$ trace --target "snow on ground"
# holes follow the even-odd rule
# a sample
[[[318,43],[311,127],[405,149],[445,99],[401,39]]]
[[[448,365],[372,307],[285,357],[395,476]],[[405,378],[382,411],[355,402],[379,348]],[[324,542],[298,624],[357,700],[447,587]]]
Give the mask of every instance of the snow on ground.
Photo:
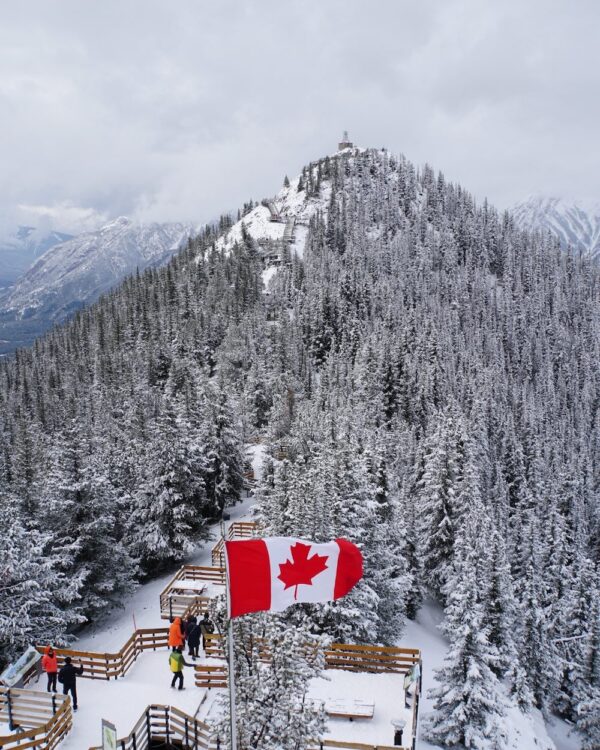
[[[277,241],[282,240],[285,228],[286,219],[292,216],[296,216],[296,224],[294,230],[294,240],[290,246],[291,251],[302,257],[310,219],[319,211],[326,211],[331,195],[331,185],[326,179],[322,182],[320,195],[316,197],[308,197],[305,190],[298,192],[299,176],[290,181],[290,186],[283,188],[272,201],[273,205],[280,214],[282,222],[274,222],[270,221],[271,213],[268,207],[261,204],[256,206],[237,222],[221,237],[216,242],[217,249],[224,249],[229,252],[235,243],[241,243],[243,227],[254,240],[270,240]]]
[[[391,723],[392,719],[405,719],[407,728],[403,739],[405,746],[410,746],[410,732],[412,724],[412,710],[404,708],[403,674],[373,674],[357,673],[340,670],[327,670],[322,677],[311,680],[308,696],[316,701],[342,701],[347,704],[357,700],[375,704],[373,718],[352,719],[328,716],[326,736],[330,740],[371,744],[393,745],[394,729]],[[222,707],[228,693],[222,689],[210,691],[198,715],[200,719],[214,726],[224,713]]]
[[[301,258],[303,257],[306,241],[308,234],[308,226],[300,225],[296,224],[294,232],[294,241],[290,246],[290,250]]]
[[[217,249],[225,248],[229,251],[236,242],[241,244],[242,240],[242,226],[244,226],[250,236],[256,239],[262,239],[281,240],[283,237],[285,223],[279,222],[272,222],[270,219],[271,214],[269,208],[261,204],[257,206],[232,226],[225,236],[220,238],[217,242]]]
[[[262,274],[262,279],[265,290],[268,291],[269,283],[272,278],[278,270],[276,266],[269,266],[263,270],[261,276]]]
[[[423,664],[423,693],[420,700],[419,725],[421,726],[425,716],[433,710],[433,701],[427,697],[428,690],[436,685],[434,671],[442,666],[448,644],[438,628],[443,618],[443,612],[440,606],[431,601],[427,601],[419,612],[416,621],[407,621],[405,631],[398,645],[405,647],[416,647],[421,649]],[[540,711],[534,710],[530,715],[523,715],[517,707],[510,702],[504,722],[507,733],[506,750],[580,750],[581,743],[576,734],[569,735],[569,726],[564,722],[554,718],[546,725]],[[419,737],[417,747],[421,750],[431,750],[436,747]]]
[[[260,477],[265,457],[265,445],[261,443],[257,444],[254,444],[247,447],[247,454],[250,454],[250,460],[256,481],[258,481]]]
[[[554,742],[557,750],[580,750],[582,742],[581,736],[576,732],[570,724],[560,719],[552,718],[546,724],[546,730]]]
[[[312,698],[327,701],[341,699],[349,703],[356,700],[374,703],[373,718],[353,719],[334,717],[328,717],[326,736],[330,740],[370,744],[393,745],[394,735],[394,728],[391,723],[392,719],[403,719],[407,723],[403,739],[404,746],[409,746],[412,723],[412,709],[404,707],[403,674],[374,674],[358,673],[340,670],[327,670],[323,677],[312,680],[309,693]]]
[[[124,679],[107,681],[78,678],[77,686],[79,709],[74,715],[73,728],[60,747],[65,750],[86,750],[92,746],[101,744],[101,719],[105,718],[116,725],[118,738],[127,736],[147,706],[153,703],[174,706],[193,717],[196,713],[204,696],[205,690],[194,686],[193,669],[184,669],[185,690],[181,691],[170,687],[172,676],[168,663],[169,653],[167,649],[155,652],[143,652]]]

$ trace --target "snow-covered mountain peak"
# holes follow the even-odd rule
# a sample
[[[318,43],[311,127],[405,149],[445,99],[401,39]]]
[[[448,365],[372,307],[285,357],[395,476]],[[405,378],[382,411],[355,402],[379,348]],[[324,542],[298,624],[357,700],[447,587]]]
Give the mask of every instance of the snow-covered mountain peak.
[[[589,255],[595,259],[600,258],[600,202],[594,201],[571,201],[563,198],[552,196],[534,195],[514,206],[512,212],[518,226],[528,230],[546,230],[557,236],[562,244]]]
[[[171,256],[193,232],[193,226],[179,223],[163,224],[141,224],[126,217],[118,217],[95,231],[85,233],[54,246],[39,258],[8,292],[2,301],[2,312],[14,313],[20,317],[26,316],[49,315],[52,320],[60,320],[71,311],[92,301],[111,288],[127,275],[138,269],[161,265],[168,260]]]
[[[103,232],[113,231],[120,228],[127,228],[135,223],[129,218],[124,216],[120,216],[100,227],[100,231]]]

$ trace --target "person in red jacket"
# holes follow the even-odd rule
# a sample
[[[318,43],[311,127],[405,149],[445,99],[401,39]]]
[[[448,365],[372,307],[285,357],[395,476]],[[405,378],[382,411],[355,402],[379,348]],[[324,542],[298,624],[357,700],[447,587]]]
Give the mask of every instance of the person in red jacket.
[[[50,645],[46,647],[45,653],[42,659],[42,669],[46,672],[48,681],[47,684],[47,691],[57,693],[57,682],[58,662],[56,654]]]

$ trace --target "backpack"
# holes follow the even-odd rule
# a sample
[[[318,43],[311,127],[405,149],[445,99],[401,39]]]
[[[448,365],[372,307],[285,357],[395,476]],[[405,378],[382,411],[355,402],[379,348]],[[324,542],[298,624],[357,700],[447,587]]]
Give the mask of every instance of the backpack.
[[[172,673],[177,673],[182,671],[183,665],[183,657],[181,654],[172,652],[169,656],[169,665]]]
[[[64,684],[64,667],[59,671],[57,679],[59,683]]]

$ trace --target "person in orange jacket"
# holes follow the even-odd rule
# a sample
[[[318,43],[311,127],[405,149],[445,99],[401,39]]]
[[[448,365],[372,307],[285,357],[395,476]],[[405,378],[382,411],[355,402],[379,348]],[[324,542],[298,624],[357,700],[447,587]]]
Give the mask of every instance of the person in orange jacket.
[[[176,617],[170,627],[168,644],[170,648],[183,648],[185,641],[182,625],[181,617]]]
[[[56,654],[53,649],[49,644],[46,648],[42,661],[42,669],[46,672],[48,681],[47,684],[47,691],[55,693],[57,692],[57,682],[58,662]]]

